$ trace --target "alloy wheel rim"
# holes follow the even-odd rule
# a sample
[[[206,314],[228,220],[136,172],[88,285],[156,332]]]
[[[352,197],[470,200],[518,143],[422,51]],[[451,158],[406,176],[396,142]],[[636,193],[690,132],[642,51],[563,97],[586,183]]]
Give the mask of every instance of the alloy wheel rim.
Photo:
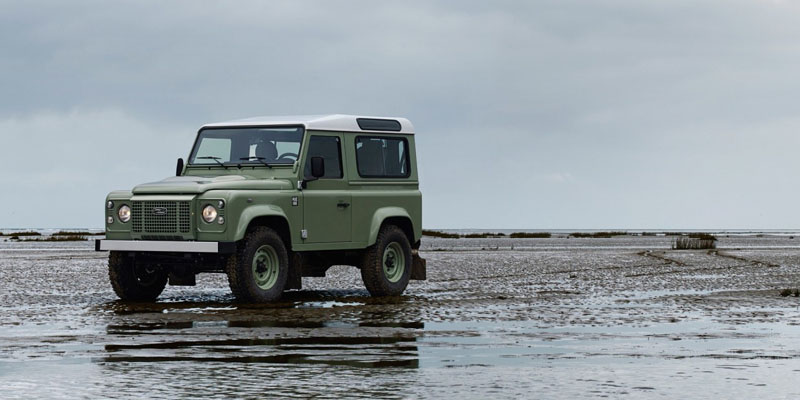
[[[382,259],[382,264],[385,277],[390,282],[395,283],[399,281],[405,272],[406,262],[404,253],[400,244],[396,242],[393,242],[388,245],[384,251]]]
[[[268,290],[272,288],[278,280],[279,268],[279,261],[277,253],[273,247],[268,245],[263,245],[257,249],[253,257],[252,266],[253,274],[256,285],[263,290]]]

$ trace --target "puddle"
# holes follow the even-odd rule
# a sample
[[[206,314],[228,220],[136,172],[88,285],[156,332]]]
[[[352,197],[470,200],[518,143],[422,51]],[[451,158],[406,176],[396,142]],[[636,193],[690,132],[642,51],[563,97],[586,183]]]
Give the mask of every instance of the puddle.
[[[303,308],[326,308],[339,307],[356,306],[354,307],[360,306],[365,304],[361,303],[350,303],[335,301],[327,301],[323,302],[308,302],[300,304],[296,307]]]

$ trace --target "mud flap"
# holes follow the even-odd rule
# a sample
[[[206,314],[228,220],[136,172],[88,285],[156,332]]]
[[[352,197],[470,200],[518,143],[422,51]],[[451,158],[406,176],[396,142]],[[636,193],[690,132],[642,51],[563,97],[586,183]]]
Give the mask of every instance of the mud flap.
[[[301,275],[303,266],[303,255],[296,253],[290,253],[290,260],[287,281],[283,290],[302,289],[302,279]]]
[[[416,251],[412,253],[412,265],[410,277],[411,280],[426,280],[426,260],[420,257]]]

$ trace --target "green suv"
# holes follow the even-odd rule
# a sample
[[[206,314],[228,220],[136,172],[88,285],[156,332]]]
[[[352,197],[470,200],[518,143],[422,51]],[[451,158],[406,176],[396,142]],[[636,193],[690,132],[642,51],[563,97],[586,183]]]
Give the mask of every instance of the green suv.
[[[105,207],[106,240],[96,240],[97,251],[109,251],[109,276],[114,291],[122,300],[155,301],[167,284],[192,286],[200,272],[226,273],[232,292],[239,301],[267,302],[279,299],[285,290],[301,288],[302,276],[321,277],[332,265],[351,265],[359,268],[366,287],[372,296],[402,295],[410,279],[425,280],[427,266],[418,253],[421,235],[421,205],[413,128],[408,119],[328,115],[323,116],[263,117],[205,125],[200,129],[186,164],[179,158],[175,177],[136,186],[130,191],[112,191],[107,197]]]

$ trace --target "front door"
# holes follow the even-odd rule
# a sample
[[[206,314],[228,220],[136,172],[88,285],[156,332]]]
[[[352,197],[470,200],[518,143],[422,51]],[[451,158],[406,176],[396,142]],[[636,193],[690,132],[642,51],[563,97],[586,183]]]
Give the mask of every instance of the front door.
[[[307,187],[303,191],[304,227],[307,236],[303,243],[326,243],[347,242],[351,241],[351,197],[344,174],[345,169],[342,158],[342,136],[334,133],[314,133],[309,137],[303,175],[307,179],[311,177],[310,162],[311,157],[324,157],[325,175],[319,179],[307,183]]]

